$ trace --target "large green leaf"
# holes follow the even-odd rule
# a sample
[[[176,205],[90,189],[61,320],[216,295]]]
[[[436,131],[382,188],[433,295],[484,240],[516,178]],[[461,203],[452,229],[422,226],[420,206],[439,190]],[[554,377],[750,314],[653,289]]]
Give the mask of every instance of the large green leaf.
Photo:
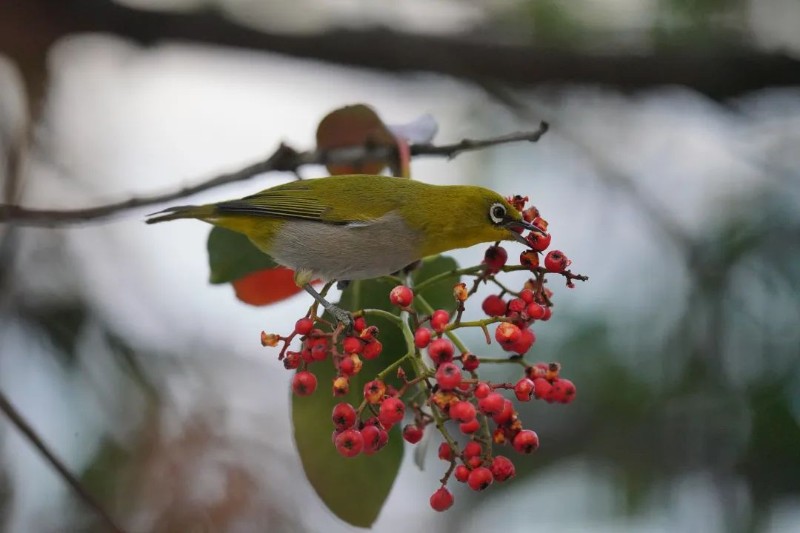
[[[277,266],[275,262],[268,256],[255,247],[245,235],[219,227],[214,227],[210,232],[207,245],[210,270],[210,282],[214,284],[227,283],[241,278],[251,273]]]
[[[444,309],[451,312],[455,310],[456,304],[453,294],[454,285],[460,281],[460,276],[454,274],[441,278],[417,292],[436,309]],[[412,282],[416,285],[432,277],[459,269],[458,265],[454,258],[441,255],[425,259],[419,267],[412,274]]]
[[[331,441],[332,428],[331,413],[334,405],[342,401],[347,401],[357,406],[361,402],[364,383],[375,378],[376,374],[405,353],[406,349],[400,328],[389,320],[370,317],[367,322],[380,328],[379,338],[384,348],[380,357],[371,361],[365,361],[361,372],[350,380],[350,393],[344,397],[332,397],[331,384],[336,374],[329,360],[309,367],[318,378],[319,389],[309,397],[292,396],[292,414],[295,440],[307,478],[325,504],[341,519],[355,526],[370,527],[376,520],[396,478],[403,456],[403,441],[397,427],[390,432],[389,444],[373,456],[360,455],[354,458],[344,458],[337,453]],[[353,281],[342,295],[339,305],[346,309],[379,308],[392,311],[388,297],[392,284],[383,280]]]

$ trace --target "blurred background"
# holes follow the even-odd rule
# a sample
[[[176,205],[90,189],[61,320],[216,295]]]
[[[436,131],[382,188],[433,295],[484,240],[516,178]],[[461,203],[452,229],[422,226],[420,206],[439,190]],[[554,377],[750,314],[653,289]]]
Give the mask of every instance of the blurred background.
[[[4,202],[54,210],[87,207],[180,187],[264,159],[283,141],[298,149],[313,148],[316,123],[333,108],[362,101],[374,107],[388,123],[403,123],[429,112],[439,124],[438,144],[532,129],[545,119],[552,129],[539,143],[503,146],[444,159],[414,160],[413,177],[431,183],[473,183],[530,197],[550,223],[554,242],[590,280],[573,290],[556,287],[554,319],[538,327],[532,360],[559,360],[579,391],[572,405],[527,404],[521,416],[542,438],[535,455],[517,461],[518,479],[477,495],[459,485],[453,510],[439,516],[427,504],[442,470],[434,456],[420,472],[409,451],[374,531],[437,531],[764,532],[800,532],[800,4],[795,0],[491,0],[272,0],[4,0],[0,5],[0,182]],[[52,227],[0,224],[0,390],[51,449],[129,532],[351,531],[325,508],[306,481],[291,438],[288,372],[258,341],[259,331],[288,331],[309,304],[302,295],[274,307],[253,308],[236,300],[229,285],[209,286],[205,225],[187,222],[154,227],[142,224],[147,209],[122,212],[105,221]],[[104,531],[104,526],[4,416],[0,425],[0,529],[11,532]],[[293,178],[272,173],[191,197],[190,203],[234,198]],[[453,253],[464,266],[480,261],[483,247]],[[487,355],[500,355],[473,336],[470,344]],[[304,167],[304,177],[323,175],[323,167]]]

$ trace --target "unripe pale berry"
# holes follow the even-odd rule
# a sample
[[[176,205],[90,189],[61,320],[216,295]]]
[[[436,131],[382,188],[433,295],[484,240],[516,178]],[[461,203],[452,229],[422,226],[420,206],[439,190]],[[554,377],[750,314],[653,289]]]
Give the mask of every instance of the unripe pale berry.
[[[427,328],[423,327],[419,327],[415,332],[414,337],[415,346],[421,349],[427,347],[431,341],[432,335],[431,330]]]
[[[299,396],[309,396],[316,390],[317,384],[317,379],[315,375],[307,371],[302,371],[295,374],[292,380],[292,389],[295,394]]]
[[[357,414],[355,409],[350,403],[342,402],[334,406],[332,413],[332,420],[337,430],[343,430],[348,429],[354,426],[357,419]]]
[[[408,442],[412,444],[416,444],[422,439],[423,435],[423,429],[418,426],[414,424],[409,424],[404,427],[402,433],[404,439]]]
[[[502,482],[515,476],[515,468],[512,462],[504,456],[499,455],[494,457],[493,461],[490,468],[494,478],[497,482]]]
[[[470,401],[463,400],[457,402],[450,407],[449,416],[454,420],[460,423],[468,422],[476,418],[476,409]]]
[[[449,322],[450,316],[448,312],[440,309],[435,311],[432,315],[430,320],[431,328],[438,333],[442,333],[448,324]]]
[[[485,314],[492,317],[505,315],[507,307],[506,302],[499,295],[489,295],[484,300],[482,304],[482,309]]]
[[[363,437],[360,431],[353,429],[347,429],[338,434],[335,439],[335,445],[338,452],[345,457],[353,457],[357,455],[362,451],[364,443]]]
[[[408,287],[404,285],[398,285],[392,289],[389,296],[392,304],[402,308],[406,308],[411,305],[414,295],[412,290]]]
[[[363,390],[364,397],[368,403],[375,405],[381,403],[386,393],[386,386],[384,382],[380,380],[374,380],[367,382],[364,386],[364,392]]]
[[[544,262],[545,269],[551,272],[559,273],[564,271],[572,262],[559,250],[551,250],[546,256]]]
[[[436,512],[442,512],[448,509],[453,505],[454,499],[453,495],[446,487],[442,486],[430,497],[430,505]]]
[[[457,387],[461,382],[462,378],[460,369],[456,365],[451,362],[447,362],[440,365],[437,370],[435,376],[441,390],[448,391]]]
[[[521,378],[515,385],[514,390],[516,398],[520,401],[526,402],[530,401],[535,389],[535,385],[533,381],[527,378]]]
[[[512,444],[516,451],[527,454],[531,453],[537,449],[539,445],[539,439],[537,434],[531,430],[523,429],[514,438]]]
[[[332,386],[334,396],[341,396],[346,395],[349,391],[349,378],[345,376],[339,376],[334,379]]]
[[[471,471],[468,477],[467,483],[474,491],[481,491],[487,488],[493,482],[493,476],[491,471],[487,468],[481,466]]]

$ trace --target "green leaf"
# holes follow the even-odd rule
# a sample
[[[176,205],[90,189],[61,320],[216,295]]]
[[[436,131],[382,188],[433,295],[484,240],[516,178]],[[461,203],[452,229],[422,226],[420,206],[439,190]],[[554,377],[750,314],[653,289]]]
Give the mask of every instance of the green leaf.
[[[292,396],[292,414],[295,441],[307,477],[321,499],[336,516],[357,527],[370,527],[377,518],[398,473],[403,454],[403,441],[397,426],[390,433],[389,442],[382,450],[371,456],[360,455],[354,458],[345,458],[338,454],[331,441],[333,429],[331,414],[333,407],[343,400],[356,406],[360,403],[364,384],[375,378],[377,373],[406,353],[406,348],[400,328],[390,320],[368,316],[368,323],[379,328],[379,338],[383,345],[382,355],[373,361],[365,360],[361,372],[350,379],[350,393],[343,397],[332,397],[331,385],[336,373],[330,361],[315,364],[308,367],[318,378],[318,390],[309,397]],[[338,306],[351,311],[366,308],[378,308],[394,312],[388,298],[393,283],[380,280],[354,281],[343,293]]]
[[[207,245],[210,271],[210,283],[215,284],[227,283],[241,278],[251,273],[277,266],[275,262],[268,256],[255,247],[245,235],[219,227],[214,227],[210,232]]]
[[[453,274],[442,278],[423,288],[419,293],[426,300],[436,309],[444,309],[452,313],[456,308],[456,302],[453,295],[453,288],[460,280],[460,276]],[[412,274],[412,281],[415,286],[428,279],[458,269],[458,264],[453,258],[440,255],[425,259],[420,266]],[[416,310],[424,313],[421,309]]]

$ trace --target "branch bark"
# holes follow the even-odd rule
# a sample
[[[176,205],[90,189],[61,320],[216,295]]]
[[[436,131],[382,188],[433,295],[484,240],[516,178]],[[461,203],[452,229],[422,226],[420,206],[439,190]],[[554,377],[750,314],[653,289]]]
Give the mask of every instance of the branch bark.
[[[397,155],[396,148],[387,146],[358,146],[325,150],[299,152],[282,143],[270,157],[237,171],[216,176],[195,185],[167,192],[132,198],[94,207],[70,210],[36,209],[8,204],[0,204],[0,222],[22,225],[50,227],[65,224],[86,222],[103,219],[127,210],[173,201],[222,185],[245,180],[264,173],[275,171],[296,172],[300,167],[313,164],[320,165],[331,163],[364,163],[372,161],[387,161]],[[493,138],[477,140],[466,139],[449,145],[415,144],[410,147],[411,156],[424,156],[452,158],[464,152],[478,150],[493,146],[517,142],[537,142],[550,126],[543,121],[537,130],[526,132],[515,133]]]
[[[434,72],[472,81],[523,86],[557,83],[606,85],[626,91],[640,90],[666,85],[681,85],[720,100],[769,86],[800,85],[800,61],[785,54],[760,52],[754,49],[727,47],[712,49],[683,48],[659,49],[643,54],[594,55],[575,51],[547,49],[529,45],[480,41],[470,35],[440,36],[405,33],[383,28],[336,30],[304,35],[272,33],[237,24],[213,12],[171,13],[136,10],[109,0],[4,0],[0,5],[0,51],[14,46],[18,56],[30,57],[31,46],[20,46],[18,41],[34,40],[38,43],[52,43],[56,37],[79,32],[113,33],[147,46],[164,41],[183,41],[269,51],[291,56],[398,73],[415,72]]]

